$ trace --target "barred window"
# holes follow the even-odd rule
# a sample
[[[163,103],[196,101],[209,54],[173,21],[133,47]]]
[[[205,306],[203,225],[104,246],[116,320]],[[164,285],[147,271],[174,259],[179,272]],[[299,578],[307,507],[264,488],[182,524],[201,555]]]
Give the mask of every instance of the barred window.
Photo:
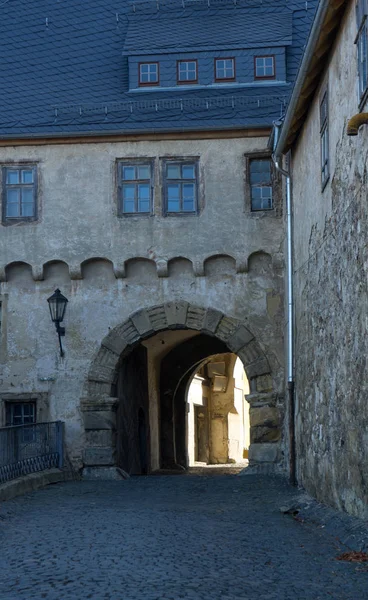
[[[355,41],[357,45],[358,73],[359,95],[359,102],[364,101],[366,94],[368,83],[368,24],[367,20],[368,14],[368,0],[358,0],[356,7],[356,14],[358,33]]]
[[[13,402],[6,402],[6,426],[13,426],[18,425],[31,424],[36,422],[36,402]]]
[[[269,210],[273,209],[273,197],[272,182],[271,159],[257,159],[249,159],[249,176],[251,200],[251,211]]]
[[[28,165],[26,166],[19,166],[3,167],[3,221],[19,221],[34,220],[36,216],[37,169],[35,165]]]

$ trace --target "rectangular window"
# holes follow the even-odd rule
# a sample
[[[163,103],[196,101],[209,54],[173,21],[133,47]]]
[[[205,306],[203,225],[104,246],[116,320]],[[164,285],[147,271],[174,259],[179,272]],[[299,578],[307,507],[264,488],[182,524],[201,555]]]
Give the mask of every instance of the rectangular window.
[[[329,178],[329,146],[328,123],[328,96],[326,91],[323,96],[320,106],[320,126],[321,148],[321,177],[322,189],[324,188]]]
[[[235,80],[235,58],[222,58],[220,59],[215,59],[215,81],[228,81]]]
[[[359,100],[360,103],[365,100],[368,83],[368,24],[367,20],[368,14],[368,4],[367,0],[358,0],[356,7],[356,13],[358,33],[355,41],[357,45],[358,65]]]
[[[6,426],[13,426],[18,425],[31,424],[36,422],[36,402],[13,402],[6,402],[5,406],[6,414]]]
[[[251,197],[251,211],[269,210],[273,209],[272,177],[271,164],[271,159],[257,159],[249,159],[249,177]]]
[[[197,60],[191,60],[189,61],[177,61],[177,84],[193,83],[197,83]]]
[[[184,162],[168,161],[164,163],[165,175],[165,209],[166,213],[196,213],[198,204],[197,198],[198,190],[197,163],[192,161]]]
[[[153,188],[152,175],[152,163],[148,162],[127,163],[123,162],[118,162],[119,174],[119,215],[136,214],[150,214],[152,211],[152,192]]]
[[[255,79],[271,79],[275,78],[275,61],[274,56],[258,56],[254,58],[255,62]]]
[[[37,170],[35,165],[29,165],[25,166],[19,166],[3,167],[3,221],[18,220],[32,220],[36,218],[36,198],[37,176]]]
[[[144,86],[159,85],[159,63],[156,62],[152,63],[139,63],[139,86]]]

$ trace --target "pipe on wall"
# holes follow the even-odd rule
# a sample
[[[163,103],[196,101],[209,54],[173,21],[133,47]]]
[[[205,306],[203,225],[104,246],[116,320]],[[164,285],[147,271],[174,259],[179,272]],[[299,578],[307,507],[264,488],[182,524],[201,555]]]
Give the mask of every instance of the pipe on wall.
[[[290,447],[289,466],[290,464],[289,473],[290,483],[296,486],[296,455],[295,432],[295,396],[294,392],[295,388],[294,377],[294,312],[293,283],[293,243],[292,220],[292,203],[291,180],[290,172],[283,169],[280,163],[282,159],[273,153],[272,157],[276,168],[285,178],[286,182],[286,225],[287,247],[287,316],[288,320],[287,331],[287,377],[288,397],[289,419],[289,439]],[[274,121],[273,142],[273,146],[275,150],[278,143],[282,121]]]
[[[346,132],[348,136],[357,136],[359,130],[362,125],[367,124],[368,124],[368,113],[359,113],[355,115],[348,121]]]

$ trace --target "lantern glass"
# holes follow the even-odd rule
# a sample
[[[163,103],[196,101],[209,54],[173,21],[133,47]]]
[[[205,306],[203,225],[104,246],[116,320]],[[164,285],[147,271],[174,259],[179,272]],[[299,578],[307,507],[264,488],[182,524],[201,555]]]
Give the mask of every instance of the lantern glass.
[[[65,313],[66,307],[68,301],[66,297],[62,295],[58,288],[54,293],[48,300],[51,318],[54,323],[59,323],[63,321]]]

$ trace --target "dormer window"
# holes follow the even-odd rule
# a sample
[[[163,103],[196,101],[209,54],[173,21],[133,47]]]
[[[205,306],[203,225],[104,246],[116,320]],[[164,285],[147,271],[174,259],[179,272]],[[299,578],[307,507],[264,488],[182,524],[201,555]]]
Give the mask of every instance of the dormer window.
[[[177,84],[182,84],[197,83],[197,60],[191,60],[187,61],[177,61]]]
[[[229,81],[235,81],[235,58],[222,58],[220,59],[215,59],[215,78],[216,82]]]
[[[155,62],[150,63],[139,63],[139,86],[148,86],[159,85],[159,63]]]
[[[255,79],[275,79],[275,56],[256,56],[255,59]]]

